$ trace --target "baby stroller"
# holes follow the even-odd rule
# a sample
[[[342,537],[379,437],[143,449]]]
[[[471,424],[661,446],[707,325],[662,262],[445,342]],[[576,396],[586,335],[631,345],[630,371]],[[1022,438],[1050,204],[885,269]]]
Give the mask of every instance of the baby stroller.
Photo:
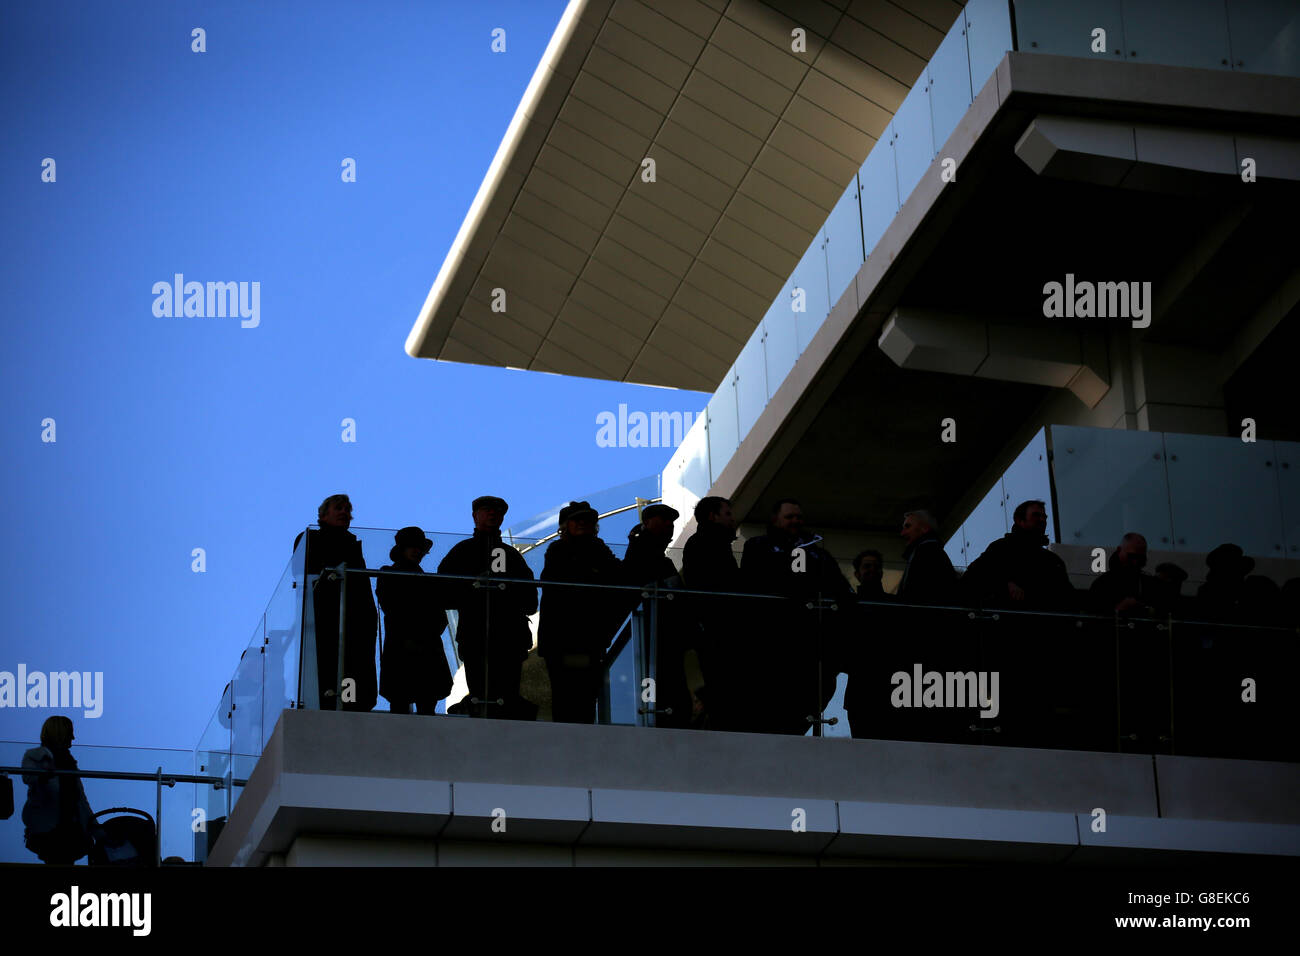
[[[118,807],[100,811],[92,816],[100,828],[88,856],[88,864],[94,866],[149,867],[156,865],[156,850],[157,832],[153,817],[145,811],[131,808]],[[98,823],[100,817],[113,813],[130,814],[135,816],[117,816]]]

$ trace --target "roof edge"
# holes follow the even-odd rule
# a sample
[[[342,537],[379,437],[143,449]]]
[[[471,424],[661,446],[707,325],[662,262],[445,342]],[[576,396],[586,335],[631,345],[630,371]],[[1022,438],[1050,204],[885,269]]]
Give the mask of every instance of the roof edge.
[[[548,82],[570,82],[555,69],[563,50],[569,45],[592,0],[570,0],[538,64],[465,218],[445,258],[404,346],[406,353],[415,358],[434,358],[427,348],[435,330],[433,326],[435,313],[445,297],[452,277],[463,263],[470,241],[483,222],[488,205],[500,187],[505,173],[522,142],[526,124],[540,102]]]

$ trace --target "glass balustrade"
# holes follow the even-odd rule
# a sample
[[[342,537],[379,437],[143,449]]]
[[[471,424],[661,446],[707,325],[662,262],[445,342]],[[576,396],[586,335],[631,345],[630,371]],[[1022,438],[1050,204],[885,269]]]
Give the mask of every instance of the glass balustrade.
[[[176,776],[207,776],[207,771],[196,772],[191,751],[148,748],[81,746],[74,742],[71,751],[80,771],[150,775],[146,780],[86,777],[81,780],[87,801],[99,824],[117,816],[136,816],[111,811],[121,808],[143,812],[161,830],[160,856],[163,861],[202,862],[210,822],[216,820],[218,829],[225,814],[224,792],[209,784],[186,782],[159,785],[153,777],[160,768],[164,779]],[[21,818],[28,791],[20,772],[10,775],[14,785],[15,816],[0,823],[0,863],[36,863],[40,860],[24,845],[24,825]],[[40,745],[35,742],[0,741],[0,766],[21,767],[24,753]],[[223,759],[228,755],[229,743],[223,743]]]

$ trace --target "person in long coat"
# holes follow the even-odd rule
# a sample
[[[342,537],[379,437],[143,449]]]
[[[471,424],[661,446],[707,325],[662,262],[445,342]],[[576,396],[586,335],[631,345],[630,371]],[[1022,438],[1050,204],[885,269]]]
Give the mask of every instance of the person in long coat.
[[[347,606],[344,680],[354,681],[351,694],[345,682],[342,710],[373,710],[378,696],[375,656],[378,619],[369,575],[349,575],[347,579]],[[360,541],[347,530],[352,520],[352,507],[347,495],[338,494],[326,498],[317,510],[320,528],[307,531],[306,575],[320,575],[324,569],[344,564],[348,568],[364,569],[366,565]],[[338,660],[339,600],[339,581],[317,579],[313,593],[314,629],[320,709],[334,710]],[[303,536],[301,531],[294,542],[295,552]]]
[[[469,697],[479,699],[480,705],[469,704],[470,716],[534,720],[537,708],[520,695],[521,669],[533,642],[528,619],[538,608],[537,589],[532,585],[508,582],[503,589],[474,587],[474,582],[453,580],[442,583],[445,605],[458,611],[456,643],[465,668]],[[499,577],[532,580],[534,576],[521,553],[503,542],[500,529],[509,505],[499,497],[486,495],[475,498],[470,507],[475,530],[470,538],[457,542],[438,565],[438,574],[486,578]]]
[[[751,605],[767,610],[766,602],[748,602],[743,598],[702,594],[690,596],[689,604],[701,626],[698,654],[707,692],[707,719],[709,729],[744,731],[756,725],[746,709],[759,681],[753,674],[754,647],[745,640],[755,632],[749,621],[756,616]],[[731,595],[743,593],[745,588],[733,548],[737,523],[729,500],[711,495],[700,500],[694,510],[696,529],[684,545],[682,575],[686,587],[692,591],[715,592]]]
[[[687,681],[685,659],[687,651],[697,645],[696,634],[698,628],[692,616],[686,613],[680,600],[659,599],[655,611],[655,726],[685,728],[691,726],[693,711],[692,693]],[[680,573],[665,551],[673,539],[674,524],[680,513],[667,504],[653,503],[642,510],[642,522],[632,529],[623,561],[624,575],[628,583],[644,585],[656,584],[662,589],[680,589],[682,585]],[[651,601],[634,594],[630,605],[634,608],[644,600],[648,622]]]
[[[774,733],[805,734],[810,726],[808,718],[822,712],[834,694],[851,620],[852,590],[832,555],[822,546],[822,538],[805,527],[801,505],[795,499],[782,499],[773,506],[766,534],[745,541],[740,570],[747,589],[753,593],[782,596],[786,602],[755,602],[757,645],[754,649],[760,673],[767,675],[759,692],[759,706],[750,712],[761,721],[758,729]]]
[[[77,764],[69,750],[74,737],[72,720],[57,714],[43,723],[40,736],[41,746],[26,751],[22,758],[23,781],[28,787],[28,796],[22,811],[25,845],[45,863],[71,865],[86,855],[92,847],[94,833],[98,830],[85,794],[80,777],[47,772],[53,770],[77,770]]]
[[[377,577],[375,590],[384,618],[384,642],[382,651],[379,691],[390,703],[390,711],[408,714],[413,703],[420,715],[436,714],[436,704],[450,695],[453,679],[440,638],[448,621],[435,581],[394,575]],[[425,575],[420,562],[434,546],[419,527],[412,526],[398,530],[390,556],[391,563],[380,570]]]
[[[543,587],[538,636],[539,655],[545,659],[552,688],[552,720],[556,722],[594,723],[606,652],[614,637],[619,622],[628,612],[625,592],[567,587]],[[572,502],[561,509],[559,517],[560,537],[548,546],[540,580],[592,584],[626,584],[621,563],[597,535],[598,513],[586,502]]]

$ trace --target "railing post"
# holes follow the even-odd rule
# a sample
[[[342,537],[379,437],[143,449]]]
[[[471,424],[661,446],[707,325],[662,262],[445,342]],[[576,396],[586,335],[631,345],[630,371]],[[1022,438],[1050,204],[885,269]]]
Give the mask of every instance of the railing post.
[[[335,711],[342,710],[342,686],[344,679],[345,646],[346,638],[346,563],[341,563],[336,570],[339,576],[340,584],[339,623],[337,666],[335,694]]]
[[[155,823],[156,827],[155,840],[155,865],[160,867],[161,863],[162,817],[163,810],[161,790],[162,790],[162,767],[158,766],[156,770],[156,808]]]

